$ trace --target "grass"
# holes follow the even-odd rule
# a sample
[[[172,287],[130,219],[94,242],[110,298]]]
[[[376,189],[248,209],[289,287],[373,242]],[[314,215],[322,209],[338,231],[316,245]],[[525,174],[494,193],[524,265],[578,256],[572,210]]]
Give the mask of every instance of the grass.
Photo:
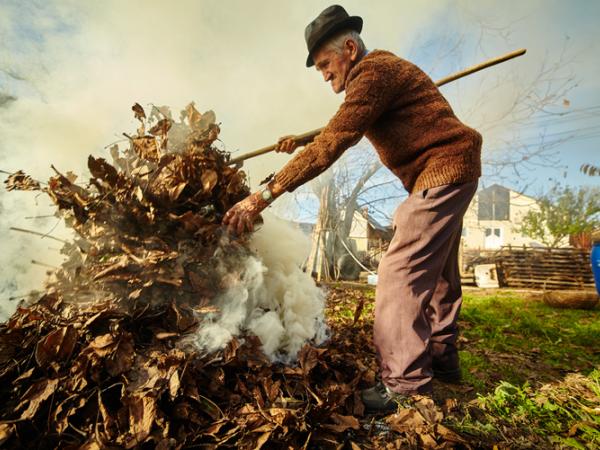
[[[480,396],[476,401],[464,408],[465,414],[461,418],[449,417],[447,423],[459,432],[466,433],[486,442],[502,440],[516,447],[527,446],[536,443],[535,447],[549,444],[559,448],[591,449],[600,447],[600,370],[594,370],[587,376],[576,374],[570,374],[558,383],[548,384],[535,388],[527,384],[516,386],[503,381],[489,394]]]
[[[576,310],[554,309],[541,302],[529,299],[526,293],[506,290],[484,291],[470,290],[465,293],[460,320],[461,334],[458,343],[463,374],[463,385],[453,391],[451,387],[444,386],[445,393],[459,399],[461,406],[456,413],[446,418],[446,424],[469,439],[471,443],[485,447],[492,447],[497,443],[499,448],[568,448],[585,449],[600,448],[600,313],[600,307],[593,310]],[[364,301],[364,306],[360,321],[371,322],[373,315],[374,289],[362,291],[350,290],[344,301],[337,301],[329,311],[330,320],[352,321],[359,302]]]
[[[492,295],[478,295],[474,292],[470,292],[465,295],[460,323],[462,330],[463,352],[463,360],[467,363],[465,369],[471,373],[479,371],[488,373],[492,379],[521,383],[533,379],[545,381],[567,372],[578,371],[590,371],[596,367],[600,367],[600,352],[596,341],[600,335],[600,310],[562,310],[552,308],[539,301],[525,300],[522,294],[509,291],[498,291]],[[489,372],[489,362],[494,363],[495,370]],[[478,355],[486,357],[486,361],[474,357]]]
[[[552,308],[539,301],[527,300],[522,293],[499,290],[490,295],[482,295],[473,290],[465,294],[460,322],[462,329],[460,351],[465,384],[471,386],[477,397],[464,408],[464,416],[449,419],[449,424],[455,429],[479,438],[486,442],[494,441],[505,442],[516,448],[530,446],[534,441],[536,446],[551,445],[558,448],[600,449],[600,348],[597,341],[600,334],[600,310],[564,310]]]

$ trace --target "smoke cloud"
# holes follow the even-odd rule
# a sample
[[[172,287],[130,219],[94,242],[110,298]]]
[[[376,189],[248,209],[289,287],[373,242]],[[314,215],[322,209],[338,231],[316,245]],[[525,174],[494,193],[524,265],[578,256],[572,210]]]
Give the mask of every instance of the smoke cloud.
[[[132,103],[170,105],[175,112],[193,100],[200,110],[214,109],[221,124],[221,143],[228,152],[247,152],[275,142],[280,135],[302,132],[322,126],[335,111],[343,97],[333,95],[316,71],[305,69],[306,50],[303,35],[305,25],[331,3],[324,1],[286,2],[267,0],[259,2],[203,0],[102,2],[6,0],[0,3],[0,169],[11,172],[21,169],[43,182],[51,175],[50,165],[54,164],[59,170],[71,170],[85,178],[87,154],[106,155],[105,146],[123,138],[122,133],[137,129],[130,110]],[[39,287],[47,268],[30,264],[32,259],[58,266],[62,258],[50,240],[8,231],[11,226],[30,229],[68,239],[71,233],[53,218],[24,219],[52,214],[53,209],[45,199],[38,202],[28,193],[7,193],[0,188],[1,232],[0,318],[5,318],[16,306],[8,297]],[[430,20],[430,14],[443,8],[442,3],[425,8],[382,1],[377,8],[365,8],[360,1],[348,1],[343,4],[351,14],[362,14],[366,24],[363,34],[370,47],[385,47],[400,50],[406,41],[400,38],[422,27]],[[283,166],[289,155],[269,155],[247,163],[246,168],[253,188],[266,176]]]
[[[210,352],[224,348],[233,337],[248,331],[260,338],[265,354],[272,360],[287,362],[292,361],[307,340],[319,344],[325,340],[327,333],[324,317],[324,292],[315,285],[311,276],[299,269],[307,256],[307,250],[310,246],[309,240],[299,229],[267,213],[263,227],[252,236],[251,246],[255,253],[245,258],[232,260],[225,255],[216,270],[226,279],[226,291],[214,302],[219,311],[206,318],[194,340],[199,347]]]

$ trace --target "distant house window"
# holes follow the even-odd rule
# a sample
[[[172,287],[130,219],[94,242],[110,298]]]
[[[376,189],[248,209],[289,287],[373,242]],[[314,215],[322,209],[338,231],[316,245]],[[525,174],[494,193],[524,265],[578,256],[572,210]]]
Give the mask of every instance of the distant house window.
[[[495,185],[481,191],[478,196],[478,220],[509,220],[510,214],[510,193],[508,189],[498,185]]]
[[[499,228],[485,228],[485,236],[488,237],[492,235],[492,234],[496,236],[497,237],[501,237],[501,229]]]
[[[489,249],[499,249],[504,243],[503,233],[501,228],[486,228],[485,231],[484,248]]]

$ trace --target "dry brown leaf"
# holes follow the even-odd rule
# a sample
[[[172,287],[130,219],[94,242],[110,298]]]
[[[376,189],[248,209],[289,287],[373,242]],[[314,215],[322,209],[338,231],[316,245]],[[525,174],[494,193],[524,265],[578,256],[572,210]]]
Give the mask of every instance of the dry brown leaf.
[[[323,425],[324,428],[329,429],[338,433],[341,433],[349,429],[359,430],[360,424],[357,418],[353,416],[344,416],[337,413],[333,413],[330,417],[334,422],[334,424],[327,424]]]
[[[16,426],[15,424],[11,423],[0,423],[0,445],[1,445],[7,441],[13,434],[15,430]]]
[[[443,418],[443,413],[439,407],[437,406],[432,398],[428,396],[415,396],[416,400],[414,406],[421,414],[426,421],[431,424],[435,423],[439,423]]]
[[[168,332],[159,332],[155,334],[156,339],[160,340],[165,339],[167,339],[180,336],[180,333]]]
[[[361,315],[364,308],[364,306],[366,298],[364,297],[360,297],[355,310],[353,318],[352,326],[355,326],[360,318]]]
[[[142,289],[140,288],[141,289],[136,289],[131,292],[128,296],[129,299],[134,300],[140,297],[141,293],[142,293]]]
[[[119,176],[117,170],[111,165],[103,158],[94,158],[91,154],[88,158],[88,168],[93,177],[100,179],[112,186],[114,186],[118,180]]]
[[[135,354],[134,349],[133,338],[130,333],[122,333],[119,337],[114,350],[111,356],[105,360],[105,365],[108,373],[112,376],[117,376],[130,370],[133,364]]]
[[[169,393],[172,400],[174,400],[177,396],[180,386],[180,381],[179,374],[177,370],[176,369],[171,377],[170,376],[169,383]]]
[[[65,327],[55,330],[47,335],[36,344],[35,357],[36,361],[40,367],[46,366],[49,362],[56,361],[63,361],[69,359],[74,349],[77,342],[78,334],[74,327],[70,325]]]
[[[436,424],[435,427],[436,434],[441,437],[444,441],[448,441],[458,443],[467,443],[464,439],[456,433],[448,428],[440,424]]]
[[[168,132],[172,125],[172,121],[167,118],[165,118],[160,120],[157,124],[148,131],[151,135],[156,136],[156,135],[165,136]]]
[[[19,405],[14,409],[20,410],[27,406],[27,407],[20,416],[20,420],[25,420],[32,419],[43,402],[49,398],[55,391],[59,383],[59,379],[43,379],[33,384],[24,394]]]
[[[131,108],[134,113],[134,117],[139,120],[141,121],[141,120],[146,118],[146,116],[145,112],[143,108],[139,103],[135,103]]]
[[[176,201],[179,197],[187,185],[187,183],[186,182],[182,182],[175,186],[174,186],[168,190],[169,194],[170,201]]]
[[[53,420],[55,423],[56,430],[60,435],[69,425],[68,419],[79,411],[78,410],[84,406],[86,402],[86,398],[82,396],[78,397],[74,395],[69,397],[62,402],[58,404],[52,413]]]
[[[421,441],[421,447],[425,449],[434,449],[439,446],[435,439],[431,434],[426,433],[420,434],[422,433],[418,433],[418,435]]]
[[[154,162],[158,161],[161,158],[155,137],[149,136],[142,136],[132,139],[132,145],[133,149],[138,156],[142,159]]]
[[[195,128],[197,130],[201,132],[203,132],[207,130],[212,126],[210,125],[214,125],[216,121],[216,117],[215,113],[211,110],[208,111],[207,111],[201,116],[200,120]]]
[[[107,356],[114,351],[114,346],[115,340],[114,336],[110,333],[106,333],[106,334],[98,336],[89,344],[88,348],[92,349],[98,356],[103,357]]]
[[[400,410],[396,413],[386,417],[386,423],[395,431],[402,433],[410,432],[421,428],[427,423],[424,417],[416,410],[412,408],[406,408]]]
[[[129,432],[132,439],[126,444],[126,448],[132,448],[145,441],[150,434],[156,415],[156,399],[150,395],[139,394],[131,397],[126,400],[129,412]]]
[[[272,433],[273,432],[269,431],[262,434],[259,437],[256,442],[254,449],[257,450],[261,449],[268,441]]]
[[[213,188],[214,188],[218,181],[218,176],[215,170],[204,170],[201,177],[201,181],[204,192],[208,193],[212,192]]]
[[[319,360],[319,356],[325,352],[325,349],[318,349],[307,344],[300,351],[298,355],[298,360],[304,376],[308,376],[312,370],[317,364]]]
[[[14,380],[14,383],[16,383],[24,380],[30,378],[33,373],[35,369],[33,366],[32,368],[28,370],[19,376]]]
[[[17,190],[26,191],[32,191],[41,189],[40,183],[35,180],[21,170],[20,170],[10,175],[5,182],[7,191]]]
[[[194,103],[193,102],[189,104],[188,104],[185,110],[189,124],[192,129],[197,129],[199,124],[202,117],[202,115],[195,107]]]

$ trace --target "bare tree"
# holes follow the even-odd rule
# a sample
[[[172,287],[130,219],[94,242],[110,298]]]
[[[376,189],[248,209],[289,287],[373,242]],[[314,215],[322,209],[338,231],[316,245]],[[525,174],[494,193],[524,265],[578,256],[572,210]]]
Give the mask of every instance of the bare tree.
[[[367,183],[379,170],[382,166],[379,160],[370,153],[366,155],[361,155],[353,161],[346,161],[339,165],[330,173],[317,179],[311,185],[313,193],[319,198],[319,212],[313,235],[313,242],[307,265],[308,269],[316,273],[318,279],[325,279],[338,278],[340,270],[340,257],[347,254],[353,246],[349,239],[350,232],[356,211],[362,206],[361,198],[369,187]],[[364,162],[362,170],[352,170],[357,166],[357,162]]]

